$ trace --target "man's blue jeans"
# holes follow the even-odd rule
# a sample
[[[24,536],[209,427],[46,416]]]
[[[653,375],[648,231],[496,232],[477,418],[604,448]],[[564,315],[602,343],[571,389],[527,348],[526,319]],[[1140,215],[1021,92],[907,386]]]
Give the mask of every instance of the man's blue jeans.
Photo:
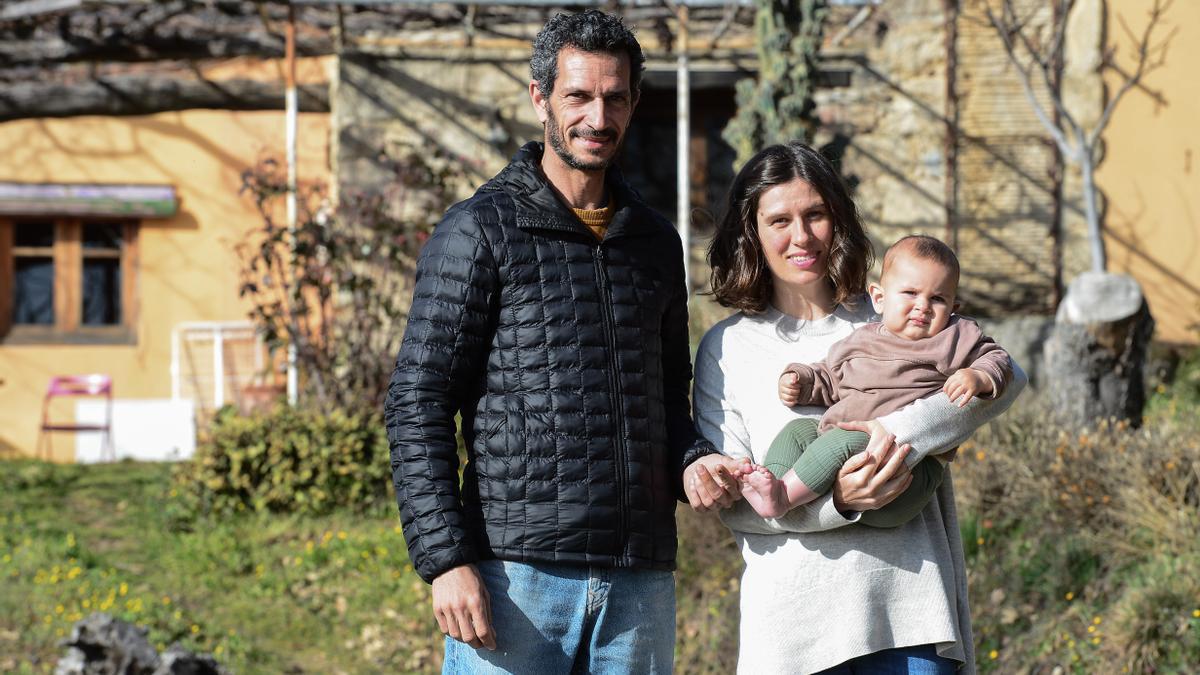
[[[477,565],[489,593],[497,650],[477,649],[446,637],[443,674],[500,673],[572,674],[665,673],[672,672],[675,631],[674,578],[672,572],[588,567],[554,564],[535,564],[490,560]]]

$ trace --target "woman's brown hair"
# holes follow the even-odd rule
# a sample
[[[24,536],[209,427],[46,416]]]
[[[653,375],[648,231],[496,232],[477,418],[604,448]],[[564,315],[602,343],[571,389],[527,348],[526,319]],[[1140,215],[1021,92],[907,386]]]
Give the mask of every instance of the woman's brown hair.
[[[770,188],[799,179],[809,183],[823,198],[833,223],[833,237],[827,269],[827,277],[837,303],[853,300],[865,292],[867,273],[873,263],[874,254],[857,209],[844,183],[829,161],[817,151],[804,143],[795,141],[768,147],[751,158],[738,173],[730,187],[723,213],[717,222],[716,232],[707,252],[711,272],[711,293],[720,304],[751,314],[761,313],[767,308],[772,292],[772,281],[757,232],[757,209],[760,196]]]

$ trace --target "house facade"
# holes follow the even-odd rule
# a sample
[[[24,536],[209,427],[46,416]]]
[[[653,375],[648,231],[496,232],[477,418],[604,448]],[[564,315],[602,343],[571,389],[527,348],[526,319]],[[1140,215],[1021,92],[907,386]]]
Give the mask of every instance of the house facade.
[[[42,443],[42,406],[51,377],[98,373],[112,378],[119,447],[188,423],[171,401],[192,401],[193,415],[237,398],[240,382],[277,382],[244,327],[249,307],[239,296],[239,244],[261,220],[250,199],[240,192],[242,172],[268,157],[283,159],[285,117],[282,110],[184,109],[146,114],[7,117],[0,101],[0,203],[0,454],[34,456],[43,451],[62,461],[94,456],[95,433],[55,433],[51,444]],[[955,242],[964,263],[964,292],[972,313],[1051,315],[1065,283],[1088,266],[1078,173],[1062,162],[1030,108],[994,34],[982,22],[982,0],[963,0],[950,15],[943,0],[832,3],[817,99],[821,127],[815,141],[837,161],[850,182],[878,251],[905,234],[923,231]],[[326,111],[299,114],[298,166],[301,180],[328,183],[336,193],[386,188],[391,177],[381,157],[397,147],[416,147],[457,164],[463,196],[501,167],[519,145],[542,134],[528,100],[528,45],[549,9],[482,5],[467,23],[446,7],[406,16],[403,10],[376,10],[393,23],[351,15],[336,55],[301,59],[300,83],[330,91]],[[1159,35],[1173,35],[1165,60],[1119,106],[1106,132],[1098,180],[1104,196],[1110,270],[1129,272],[1142,282],[1162,341],[1195,344],[1200,320],[1200,127],[1200,84],[1191,71],[1200,58],[1200,5],[1173,3]],[[688,32],[690,122],[688,129],[693,285],[705,288],[704,239],[735,167],[721,131],[734,112],[734,84],[754,74],[753,9],[693,6]],[[649,56],[640,107],[629,135],[621,166],[649,202],[675,220],[678,23],[666,8],[625,8]],[[1074,114],[1094,121],[1119,81],[1096,70],[1102,53],[1115,45],[1118,65],[1132,68],[1124,23],[1139,31],[1152,0],[1077,0],[1062,74]],[[280,58],[234,57],[203,62],[207,82],[283,81]],[[56,397],[49,412],[55,420],[97,415],[96,402]],[[312,23],[308,35],[314,52],[335,51],[325,38],[333,29]],[[1017,5],[1043,23],[1051,18],[1045,2],[1018,0]]]
[[[285,124],[283,111],[186,110],[148,115],[20,119],[0,124],[0,290],[5,314],[0,337],[0,453],[70,461],[80,454],[94,459],[99,432],[41,432],[43,404],[52,377],[95,374],[111,378],[115,409],[113,436],[118,454],[134,456],[158,434],[162,456],[187,452],[195,430],[181,427],[194,419],[170,402],[185,399],[194,413],[210,412],[214,400],[235,403],[241,384],[275,381],[256,347],[252,331],[236,330],[246,323],[249,307],[239,296],[240,260],[236,248],[262,220],[248,196],[240,193],[243,172],[265,158],[284,158]],[[305,181],[328,182],[329,114],[303,112],[298,119],[298,174]],[[78,415],[95,417],[103,398],[55,397],[47,413],[52,423],[80,421]],[[257,60],[222,64],[245,77],[278,78],[279,62]],[[157,210],[118,199],[131,186],[161,197]],[[300,68],[306,80],[327,82],[327,63],[313,62]],[[222,333],[230,339],[219,347]]]

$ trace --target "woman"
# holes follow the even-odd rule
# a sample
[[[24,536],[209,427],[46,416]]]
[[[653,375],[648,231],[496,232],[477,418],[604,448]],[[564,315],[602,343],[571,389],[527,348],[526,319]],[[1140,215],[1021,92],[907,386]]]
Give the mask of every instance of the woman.
[[[777,519],[763,520],[741,501],[721,515],[735,535],[746,562],[741,588],[740,672],[799,673],[948,673],[974,670],[964,562],[949,473],[934,497],[905,525],[892,529],[849,527],[862,511],[886,505],[908,486],[907,468],[923,457],[954,448],[978,426],[1003,411],[1023,387],[1026,376],[1015,366],[1013,386],[997,401],[975,401],[960,410],[942,393],[887,416],[855,425],[873,436],[869,448],[846,463],[832,492]],[[832,344],[875,317],[863,295],[872,252],[854,203],[830,163],[807,145],[794,143],[769,147],[750,160],[735,179],[709,252],[714,296],[721,304],[740,310],[705,334],[696,358],[695,417],[702,433],[728,456],[762,462],[772,438],[788,422],[800,416],[820,417],[819,407],[785,408],[777,399],[776,379],[787,363],[821,361]]]

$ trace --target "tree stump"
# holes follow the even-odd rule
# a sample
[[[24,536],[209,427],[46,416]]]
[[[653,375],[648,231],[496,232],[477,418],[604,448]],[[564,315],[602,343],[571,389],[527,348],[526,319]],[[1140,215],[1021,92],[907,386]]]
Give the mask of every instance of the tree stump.
[[[1145,400],[1143,369],[1154,323],[1138,283],[1128,275],[1088,272],[1074,278],[1057,312],[1055,324],[1045,350],[1046,390],[1057,423],[1076,428],[1092,426],[1104,419],[1126,420],[1135,425],[1139,424]]]

